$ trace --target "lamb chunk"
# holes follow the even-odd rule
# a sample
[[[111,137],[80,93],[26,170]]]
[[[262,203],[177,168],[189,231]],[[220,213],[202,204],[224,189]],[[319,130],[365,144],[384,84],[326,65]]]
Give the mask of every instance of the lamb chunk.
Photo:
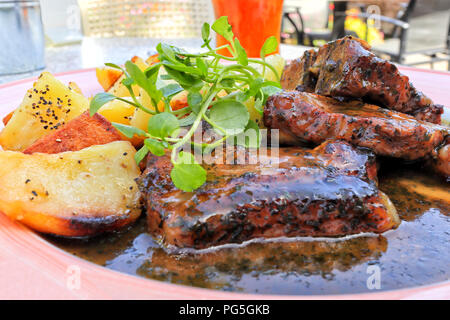
[[[399,220],[395,209],[386,195],[378,190],[376,178],[376,165],[374,155],[370,152],[356,149],[344,141],[327,142],[312,150],[303,148],[279,148],[279,165],[264,160],[256,164],[218,164],[207,166],[208,177],[204,186],[194,192],[183,192],[175,187],[170,178],[171,163],[169,157],[149,157],[146,169],[137,183],[146,201],[149,232],[168,245],[200,249],[230,243],[239,243],[256,238],[294,237],[299,236],[340,236],[365,232],[380,233],[398,226]]]
[[[436,157],[436,149],[445,144],[450,128],[417,120],[411,116],[358,101],[341,101],[311,93],[293,91],[291,92],[283,92],[269,97],[264,112],[264,123],[266,127],[280,130],[280,142],[296,145],[306,142],[318,144],[330,139],[344,140],[356,146],[368,148],[378,155],[387,156],[409,160],[416,160],[427,158]]]
[[[435,104],[426,96],[414,87],[407,76],[401,74],[396,66],[391,62],[378,58],[370,51],[370,47],[366,42],[349,36],[329,43],[319,48],[317,54],[307,52],[299,61],[295,60],[286,66],[282,84],[286,90],[292,90],[300,86],[300,91],[313,92],[322,95],[333,97],[361,98],[367,102],[371,102],[392,110],[405,113],[413,116],[420,120],[440,124],[444,106]]]

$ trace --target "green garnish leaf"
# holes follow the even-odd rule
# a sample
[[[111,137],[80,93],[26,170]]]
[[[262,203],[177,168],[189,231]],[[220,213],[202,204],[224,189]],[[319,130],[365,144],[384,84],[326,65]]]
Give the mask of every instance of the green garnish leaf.
[[[188,96],[187,97],[188,103],[192,110],[195,114],[198,114],[200,110],[200,105],[203,99],[203,96],[198,92],[189,92]]]
[[[105,66],[111,67],[117,69],[124,71],[122,67],[116,64],[112,63],[105,63]]]
[[[210,110],[210,120],[218,126],[225,130],[228,134],[233,135],[242,132],[245,128],[249,120],[249,113],[245,105],[239,101],[233,100],[221,100],[213,105]]]
[[[136,152],[134,156],[135,162],[136,162],[138,166],[144,158],[145,158],[149,151],[145,144],[143,147]]]
[[[244,131],[237,135],[236,138],[237,144],[243,146],[247,148],[259,148],[261,143],[261,133],[258,125],[253,120],[249,120],[247,125]]]
[[[234,37],[234,36],[231,25],[229,24],[227,16],[223,16],[221,17],[215,21],[211,27],[214,31],[223,37],[230,42],[232,42]]]
[[[135,83],[133,79],[131,78],[125,78],[122,80],[122,84],[123,84],[127,87],[128,87],[134,84]]]
[[[205,53],[190,53],[181,48],[163,43],[157,45],[158,57],[159,61],[143,71],[131,61],[127,61],[124,68],[114,64],[105,65],[124,71],[124,77],[122,82],[131,94],[129,98],[116,97],[109,93],[102,93],[95,96],[90,105],[90,111],[92,115],[106,103],[115,99],[128,103],[152,115],[148,122],[148,132],[131,126],[115,123],[114,127],[129,138],[140,136],[144,138],[144,145],[135,155],[136,162],[140,163],[149,152],[157,156],[161,156],[170,149],[173,168],[170,174],[176,187],[185,191],[194,191],[206,181],[206,170],[196,161],[191,153],[180,152],[183,146],[193,143],[195,148],[205,153],[213,149],[222,141],[234,141],[247,148],[258,148],[261,141],[261,135],[257,123],[250,120],[249,112],[243,102],[254,101],[254,108],[261,114],[267,98],[281,90],[280,81],[267,81],[264,76],[267,70],[277,74],[276,68],[267,62],[266,56],[275,52],[279,46],[275,37],[268,38],[260,50],[261,60],[248,58],[246,51],[235,36],[226,16],[216,20],[212,25],[204,23],[201,31]],[[202,121],[206,121],[221,136],[220,140],[198,144],[192,142],[192,136],[197,130]],[[227,65],[222,64],[219,49],[211,47],[211,29],[230,43],[220,47],[228,49],[232,55],[228,60],[233,64]],[[172,99],[183,90],[187,90],[187,99],[188,107],[175,110],[171,108]],[[151,106],[141,97],[144,93],[150,97]],[[138,87],[141,96],[135,95],[133,90]],[[164,112],[157,108],[162,102],[164,106]],[[263,69],[255,68],[254,64],[259,64]],[[165,70],[165,74],[161,74],[161,67]],[[181,131],[180,127],[187,129]]]
[[[146,74],[142,71],[140,69],[136,64],[128,60],[125,64],[126,69],[130,76],[138,86],[142,88],[149,96],[151,98],[155,108],[157,104],[161,99],[162,95],[161,91],[156,88],[155,81],[151,81],[147,78]]]
[[[192,87],[202,86],[203,84],[201,80],[197,78],[190,74],[184,72],[178,71],[170,66],[165,64],[164,67],[167,73],[170,78],[164,78],[166,79],[170,79],[174,80],[180,84],[183,88],[188,90]]]
[[[254,107],[258,112],[258,113],[263,114],[263,98],[262,98],[258,96],[255,100]]]
[[[196,114],[197,115],[194,111],[187,116],[180,119],[179,118],[179,123],[180,127],[183,127],[188,126],[193,124],[196,118]]]
[[[153,116],[149,119],[148,126],[148,130],[149,134],[155,137],[164,138],[174,135],[179,128],[179,123],[177,118],[172,114],[168,112],[163,112]]]
[[[116,96],[110,93],[104,92],[95,95],[92,100],[91,100],[89,109],[90,111],[90,116],[92,116],[105,104],[117,98],[116,97]]]
[[[283,90],[279,87],[274,85],[266,85],[261,88],[262,93],[263,91],[264,97],[263,104],[265,104],[267,100],[268,97],[277,93],[281,92]]]
[[[272,53],[276,52],[276,51],[278,47],[278,42],[276,37],[274,36],[270,36],[272,37],[267,38],[262,47],[260,53],[262,59],[263,59],[268,55],[272,54]]]
[[[247,54],[245,50],[241,45],[237,37],[234,39],[237,55],[238,62],[242,65],[245,66],[249,65],[248,64],[248,58]]]
[[[147,68],[144,72],[148,80],[149,79],[154,79],[156,78],[161,66],[162,66],[162,63],[159,62]]]
[[[144,140],[144,144],[151,153],[157,156],[163,156],[165,153],[165,149],[163,143],[154,139],[149,138]]]
[[[199,68],[201,72],[203,77],[206,77],[208,73],[208,66],[207,64],[202,58],[198,57],[196,59],[196,64],[198,68]]]
[[[146,136],[146,132],[144,130],[131,126],[113,122],[112,125],[119,131],[128,138],[133,138],[135,135],[140,136]]]
[[[179,85],[175,83],[172,83],[160,88],[160,90],[165,98],[168,98],[173,96],[177,94],[182,91],[183,91],[183,88]]]
[[[179,62],[176,60],[175,53],[171,46],[167,44],[163,43],[159,43],[156,48],[157,52],[158,51],[160,58],[160,60],[163,60],[164,58],[172,62],[177,63]]]
[[[205,22],[202,27],[201,34],[202,34],[202,38],[205,43],[209,43],[210,39],[209,40],[210,34],[210,25],[206,22]]]
[[[176,187],[182,190],[187,192],[191,192],[204,184],[206,180],[206,170],[195,161],[194,157],[191,153],[181,152],[179,154],[178,160],[175,162],[170,174],[173,182]]]
[[[235,84],[235,80],[231,78],[226,78],[221,81],[221,85],[225,87],[232,88]]]

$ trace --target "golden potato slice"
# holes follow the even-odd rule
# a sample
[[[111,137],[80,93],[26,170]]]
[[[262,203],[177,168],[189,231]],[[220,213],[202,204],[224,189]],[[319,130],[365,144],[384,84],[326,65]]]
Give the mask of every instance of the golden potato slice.
[[[96,76],[99,83],[105,91],[108,91],[118,80],[122,75],[123,73],[122,71],[117,69],[106,66],[98,68],[96,68]]]
[[[39,78],[27,92],[22,103],[15,111],[5,127],[0,134],[0,145],[7,150],[21,151],[25,149],[43,136],[56,130],[70,120],[76,117],[87,110],[89,104],[87,99],[82,95],[71,90],[48,72],[43,72]]]
[[[130,120],[130,125],[146,131],[148,130],[148,122],[152,115],[140,109],[136,108],[134,113]],[[155,110],[155,109],[148,94],[142,89],[140,89],[140,103],[146,108],[151,110]],[[158,104],[158,110],[162,112],[164,109],[164,102],[160,101]]]
[[[93,146],[79,151],[54,154],[35,153],[30,155],[12,151],[5,151],[0,153],[0,211],[11,218],[20,221],[31,228],[41,232],[63,236],[74,237],[88,236],[115,229],[129,224],[136,220],[141,213],[140,204],[140,196],[135,180],[141,174],[134,160],[135,150],[129,142],[123,141],[117,141],[105,145]]]
[[[98,112],[100,114],[108,120],[108,121],[113,122],[129,125],[132,117],[135,111],[136,107],[128,103],[118,100],[112,100],[101,107]]]
[[[118,100],[114,100],[109,102],[102,106],[98,112],[100,114],[104,117],[111,122],[129,125],[137,109],[137,108],[132,105],[122,101]],[[135,146],[141,146],[143,139],[136,136],[130,139],[125,136],[119,132],[119,134],[123,140],[128,140]]]

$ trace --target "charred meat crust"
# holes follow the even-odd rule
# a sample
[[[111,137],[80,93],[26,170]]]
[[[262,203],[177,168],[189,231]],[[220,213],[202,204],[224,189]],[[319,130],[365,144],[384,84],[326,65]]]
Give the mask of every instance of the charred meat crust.
[[[183,247],[202,248],[229,243],[238,243],[255,238],[262,238],[306,236],[339,236],[364,232],[382,232],[397,226],[399,222],[395,211],[386,196],[378,190],[376,180],[376,167],[374,155],[367,151],[357,150],[345,142],[327,142],[313,150],[300,148],[280,148],[280,163],[278,167],[257,165],[216,165],[208,168],[208,179],[205,185],[194,193],[187,193],[176,189],[170,179],[171,160],[166,157],[150,157],[145,171],[137,181],[146,201],[149,231],[167,244]]]
[[[396,66],[390,62],[377,57],[370,51],[370,47],[366,42],[349,36],[329,43],[319,48],[317,54],[307,51],[301,59],[295,60],[286,66],[282,82],[283,89],[292,90],[300,86],[301,91],[311,92],[332,97],[342,97],[361,98],[368,102],[373,102],[389,109],[409,114],[420,120],[440,124],[443,106],[435,104],[426,96],[411,84],[408,77],[401,74]]]
[[[312,93],[293,91],[280,93],[272,96],[268,99],[264,112],[264,123],[266,127],[280,130],[280,137],[288,143],[293,144],[304,141],[319,144],[329,139],[338,139],[347,141],[356,146],[369,148],[379,155],[388,156],[410,160],[416,160],[428,157],[435,157],[436,149],[442,145],[449,134],[449,129],[442,126],[420,121],[410,116],[357,101],[342,102]]]

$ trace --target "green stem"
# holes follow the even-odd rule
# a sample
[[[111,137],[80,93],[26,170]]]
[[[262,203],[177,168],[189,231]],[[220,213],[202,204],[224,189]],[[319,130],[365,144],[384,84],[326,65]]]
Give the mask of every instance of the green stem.
[[[127,103],[132,105],[137,108],[142,109],[143,111],[151,114],[153,115],[157,114],[155,112],[151,110],[146,108],[136,101],[134,102],[128,100],[120,97],[116,97],[116,100],[119,100]]]
[[[275,75],[277,80],[280,81],[280,76],[275,68],[270,64],[264,61],[257,59],[255,59],[249,58],[248,61],[251,62],[255,63],[260,64],[267,67],[273,71]]]
[[[212,127],[217,129],[222,132],[222,135],[226,135],[226,131],[211,120],[205,115],[207,114],[203,114],[203,119],[211,125]]]
[[[209,106],[212,101],[219,91],[215,88],[214,84],[209,90],[207,94],[207,97],[191,127],[184,137],[173,146],[172,154],[171,155],[171,159],[172,163],[175,163],[175,157],[178,149],[184,145],[191,138],[198,126],[201,120],[203,115]]]

